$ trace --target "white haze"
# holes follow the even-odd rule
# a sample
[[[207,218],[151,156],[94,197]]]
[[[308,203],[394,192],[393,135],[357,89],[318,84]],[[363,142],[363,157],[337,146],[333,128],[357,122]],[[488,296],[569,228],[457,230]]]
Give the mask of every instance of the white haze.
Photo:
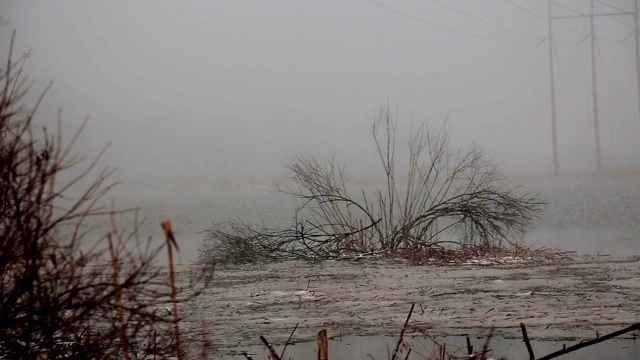
[[[112,143],[103,163],[119,168],[114,178],[123,182],[114,194],[128,204],[157,204],[147,212],[154,227],[160,217],[175,215],[198,218],[181,230],[196,242],[211,219],[246,214],[238,200],[234,209],[209,206],[169,210],[167,203],[215,202],[221,193],[247,195],[261,189],[269,190],[296,153],[330,154],[349,165],[351,177],[360,180],[374,173],[375,156],[368,129],[380,105],[388,103],[398,111],[402,131],[423,120],[438,127],[446,118],[455,147],[474,143],[486,149],[508,174],[544,176],[552,172],[547,23],[547,1],[500,0],[416,1],[361,0],[201,1],[30,1],[0,0],[0,60],[5,61],[12,30],[17,30],[15,51],[33,50],[25,68],[38,92],[54,80],[38,119],[54,124],[56,110],[62,107],[65,129],[76,129],[86,115],[91,117],[77,148],[78,153],[95,154],[107,143]],[[640,166],[640,123],[632,17],[596,17],[598,94],[603,162],[606,171],[636,171]],[[589,173],[595,168],[592,108],[589,20],[557,20],[554,27],[558,138],[561,170],[566,174]],[[555,16],[590,12],[584,1],[556,0]],[[631,0],[605,0],[596,2],[597,12],[633,9]],[[467,16],[443,6],[440,2],[471,16]],[[256,213],[256,205],[245,205]]]

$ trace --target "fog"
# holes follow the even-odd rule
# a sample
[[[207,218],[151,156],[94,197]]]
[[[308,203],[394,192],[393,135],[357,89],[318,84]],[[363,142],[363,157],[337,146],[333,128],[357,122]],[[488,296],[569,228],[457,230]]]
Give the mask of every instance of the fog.
[[[427,121],[436,127],[446,120],[455,147],[476,143],[488,151],[505,173],[518,178],[540,178],[552,173],[547,2],[515,0],[403,1],[376,0],[270,1],[0,1],[0,60],[5,61],[12,30],[17,30],[16,52],[32,51],[25,68],[36,94],[54,81],[39,114],[39,121],[54,123],[56,110],[62,107],[65,130],[75,130],[87,115],[91,118],[76,149],[81,154],[93,155],[110,142],[103,164],[119,168],[113,179],[123,181],[113,194],[121,203],[146,205],[150,223],[156,225],[163,216],[197,219],[179,223],[178,231],[197,244],[200,231],[218,217],[247,215],[260,219],[269,209],[246,196],[273,188],[274,182],[286,176],[286,166],[298,152],[333,156],[347,164],[353,178],[370,176],[376,159],[368,130],[380,106],[388,103],[397,112],[403,132],[412,123]],[[595,18],[598,99],[603,166],[606,173],[633,172],[640,168],[640,122],[632,16],[599,16]],[[589,18],[554,19],[553,38],[559,162],[563,177],[593,173],[595,167]],[[554,17],[589,13],[588,1],[556,0],[552,6]],[[596,13],[633,11],[632,0],[605,0],[595,2]],[[185,257],[194,258],[196,244]]]

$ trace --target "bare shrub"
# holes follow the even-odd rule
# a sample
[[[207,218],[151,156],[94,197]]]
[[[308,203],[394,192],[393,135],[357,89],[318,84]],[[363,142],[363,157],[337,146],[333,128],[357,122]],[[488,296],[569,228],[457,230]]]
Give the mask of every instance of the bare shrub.
[[[0,69],[0,321],[0,359],[65,359],[132,359],[153,353],[160,357],[175,355],[173,319],[161,306],[173,302],[166,270],[156,265],[154,261],[164,247],[152,248],[148,241],[140,241],[136,233],[141,223],[136,220],[132,229],[126,231],[116,226],[116,219],[130,212],[117,210],[112,206],[100,206],[109,190],[115,185],[108,179],[112,172],[109,168],[98,173],[88,186],[83,186],[98,165],[99,156],[87,165],[70,154],[79,131],[66,143],[62,141],[60,115],[57,120],[58,130],[53,133],[34,126],[34,116],[44,92],[32,107],[23,103],[29,87],[21,72],[26,56],[13,63],[11,50],[6,65]],[[112,230],[99,237],[86,220],[100,216],[112,222]],[[193,285],[176,301],[183,301],[197,295],[203,288]],[[200,275],[193,279],[203,286]]]
[[[449,146],[449,134],[445,127],[435,132],[424,123],[413,130],[410,135],[406,168],[400,169],[396,151],[396,136],[397,122],[387,106],[383,106],[371,130],[386,182],[384,188],[373,191],[349,192],[344,169],[332,159],[325,163],[312,156],[298,156],[289,168],[293,172],[294,189],[280,191],[299,200],[300,204],[294,219],[295,224],[287,229],[256,228],[239,223],[227,228],[215,227],[209,231],[210,237],[205,240],[205,245],[213,239],[219,243],[240,243],[245,246],[224,248],[229,259],[241,258],[250,261],[241,254],[247,247],[257,251],[286,257],[315,259],[383,251],[411,250],[418,251],[438,245],[452,245],[488,249],[515,245],[541,210],[543,203],[537,195],[518,194],[518,189],[507,187],[505,181],[483,151],[475,146],[452,152]],[[214,245],[201,254],[201,261],[205,262],[218,256]]]
[[[217,225],[205,231],[206,240],[199,249],[199,262],[218,265],[233,264],[265,263],[274,261],[278,259],[278,253],[271,252],[274,248],[278,248],[275,244],[271,244],[274,240],[278,240],[278,236],[273,236],[276,231],[261,229],[257,227],[238,222],[231,221]],[[288,232],[283,231],[280,235],[285,238]]]

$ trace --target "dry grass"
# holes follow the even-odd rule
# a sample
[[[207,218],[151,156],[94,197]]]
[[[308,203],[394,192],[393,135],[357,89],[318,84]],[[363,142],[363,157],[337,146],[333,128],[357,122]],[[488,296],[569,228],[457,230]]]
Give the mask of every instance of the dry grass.
[[[30,85],[21,72],[28,53],[13,61],[13,36],[7,62],[0,70],[0,286],[0,358],[7,359],[89,359],[132,359],[152,355],[157,358],[167,358],[179,353],[177,323],[180,318],[163,313],[162,307],[171,304],[176,308],[177,304],[198,295],[206,285],[205,274],[197,274],[187,292],[177,298],[173,278],[168,282],[164,279],[166,272],[155,262],[165,246],[152,247],[150,241],[141,241],[137,235],[141,222],[137,221],[136,211],[102,205],[115,183],[110,181],[111,169],[97,170],[101,155],[87,162],[73,156],[74,145],[81,134],[82,127],[67,142],[63,141],[61,115],[46,124],[57,123],[57,129],[53,131],[35,126],[35,116],[46,89],[31,106],[25,103]],[[90,219],[101,218],[112,225],[103,233],[90,226]],[[117,219],[134,217],[134,224],[128,229],[119,228]]]

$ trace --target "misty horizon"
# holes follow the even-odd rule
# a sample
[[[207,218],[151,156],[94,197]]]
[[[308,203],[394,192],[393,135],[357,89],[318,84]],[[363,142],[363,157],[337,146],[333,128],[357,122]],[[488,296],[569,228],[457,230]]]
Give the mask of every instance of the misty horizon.
[[[65,135],[77,129],[88,115],[89,121],[74,150],[90,159],[110,143],[101,165],[119,168],[112,180],[122,181],[113,194],[123,196],[125,204],[171,202],[208,201],[223,193],[242,195],[271,191],[288,176],[287,166],[299,154],[311,154],[323,160],[331,156],[346,167],[349,178],[368,184],[374,182],[380,162],[369,130],[381,106],[389,105],[399,121],[398,148],[404,148],[411,128],[425,121],[436,131],[446,122],[453,150],[475,144],[487,152],[502,172],[517,179],[541,179],[553,173],[547,3],[517,0],[405,1],[331,1],[305,2],[289,0],[271,2],[127,1],[94,2],[4,1],[0,1],[0,59],[6,62],[12,30],[16,29],[15,55],[31,50],[24,71],[33,82],[31,97],[35,97],[53,80],[53,85],[38,112],[37,121],[54,128],[58,109],[62,109]],[[595,16],[597,89],[603,174],[636,174],[640,169],[640,118],[633,16]],[[553,19],[553,43],[559,163],[562,176],[595,174],[590,32],[589,18]],[[551,9],[554,16],[589,15],[589,2],[555,0]],[[595,14],[633,10],[633,3],[626,0],[594,1]],[[212,220],[199,220],[196,229],[189,230],[192,238]],[[202,219],[214,219],[213,214],[197,214]]]
[[[524,3],[497,0],[480,3],[467,1],[449,5],[484,22],[464,16],[436,2],[276,2],[175,3],[171,2],[113,2],[88,4],[77,1],[56,2],[3,2],[2,45],[7,48],[11,30],[17,29],[16,52],[33,49],[25,70],[39,90],[52,80],[54,84],[39,115],[46,122],[53,109],[62,108],[65,128],[75,128],[85,116],[91,117],[81,141],[81,151],[94,153],[107,143],[111,143],[105,162],[120,169],[118,174],[124,181],[155,178],[178,182],[188,179],[278,176],[296,153],[333,155],[349,164],[377,160],[368,155],[373,149],[368,130],[381,104],[397,108],[401,127],[406,131],[412,123],[427,121],[437,127],[446,119],[454,146],[465,147],[472,142],[490,152],[507,173],[552,173],[550,110],[547,39],[546,2]],[[628,38],[632,17],[597,17],[599,105],[604,170],[638,169],[640,151],[634,136],[640,132],[635,71],[634,37]],[[563,172],[588,172],[594,169],[593,123],[590,103],[591,87],[588,19],[554,20],[557,121],[560,166]],[[554,14],[588,13],[588,3],[569,2],[553,6]],[[630,9],[631,3],[617,1],[608,5]],[[597,2],[598,12],[606,11],[608,4]]]

